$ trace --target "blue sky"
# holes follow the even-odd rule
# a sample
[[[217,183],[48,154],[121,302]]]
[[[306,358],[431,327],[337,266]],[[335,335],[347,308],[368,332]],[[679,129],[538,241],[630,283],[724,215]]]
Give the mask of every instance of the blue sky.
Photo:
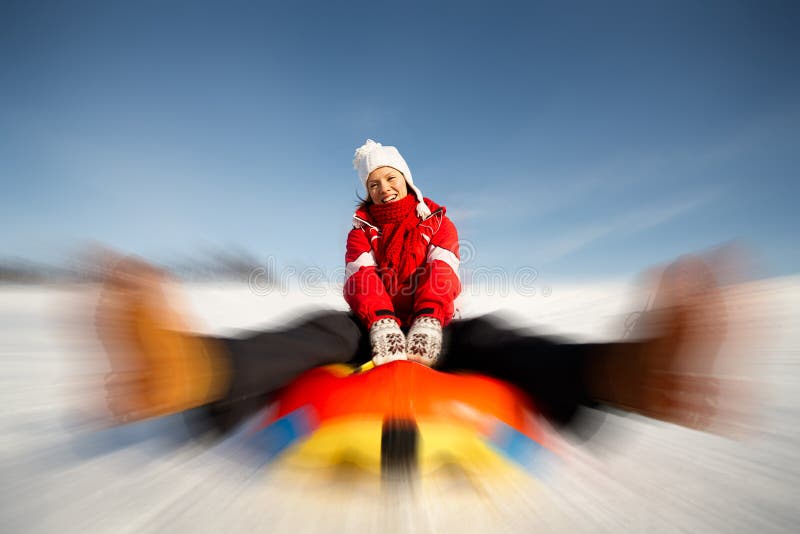
[[[800,272],[800,248],[797,244],[800,149],[800,6],[795,2],[347,2],[4,2],[0,11],[0,256],[59,262],[90,239],[164,262],[218,247],[235,247],[288,264],[341,267],[346,233],[360,185],[351,165],[353,150],[368,137],[401,149],[422,192],[444,205],[475,253],[471,266],[536,267],[544,277],[591,278],[627,275],[680,254],[742,238],[759,252],[768,275]]]

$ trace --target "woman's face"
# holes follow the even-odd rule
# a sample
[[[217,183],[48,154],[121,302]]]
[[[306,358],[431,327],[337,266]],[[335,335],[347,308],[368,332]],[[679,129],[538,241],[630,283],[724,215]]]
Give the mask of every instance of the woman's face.
[[[383,204],[400,200],[408,195],[406,182],[401,172],[391,167],[379,167],[371,172],[366,183],[368,193],[373,203],[378,204]]]

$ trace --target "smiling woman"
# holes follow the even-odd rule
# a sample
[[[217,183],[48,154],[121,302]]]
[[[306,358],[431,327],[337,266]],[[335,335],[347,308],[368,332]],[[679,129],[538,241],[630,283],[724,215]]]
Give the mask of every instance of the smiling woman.
[[[454,315],[454,301],[460,293],[458,235],[455,227],[446,214],[446,209],[423,197],[421,190],[414,184],[410,168],[397,148],[368,140],[356,150],[353,163],[370,198],[361,203],[354,217],[353,228],[348,235],[346,257],[347,266],[344,296],[360,324],[369,329],[374,361],[378,365],[399,359],[410,359],[430,366],[436,363],[441,350],[442,328],[450,323]],[[406,335],[401,328],[409,329]],[[392,344],[388,340],[400,340]]]

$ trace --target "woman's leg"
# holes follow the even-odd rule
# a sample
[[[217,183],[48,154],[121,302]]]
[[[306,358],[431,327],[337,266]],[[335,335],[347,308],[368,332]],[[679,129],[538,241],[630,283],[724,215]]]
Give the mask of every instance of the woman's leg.
[[[698,429],[711,428],[719,414],[719,378],[714,373],[714,363],[728,329],[725,302],[711,265],[701,259],[687,256],[670,265],[661,273],[651,308],[639,318],[631,342],[577,344],[526,335],[503,328],[489,318],[454,322],[448,329],[449,344],[441,368],[449,370],[460,369],[474,371],[505,380],[518,386],[531,395],[542,413],[559,424],[570,421],[580,405],[601,402],[606,405]]]
[[[304,372],[322,365],[352,362],[361,359],[364,353],[369,360],[368,336],[364,336],[361,328],[350,313],[339,311],[327,311],[316,313],[286,329],[262,332],[240,338],[206,338],[207,342],[217,344],[228,360],[230,368],[230,385],[223,398],[201,409],[206,417],[210,416],[215,429],[225,431],[264,406],[271,394],[285,386]]]
[[[193,333],[184,309],[166,295],[170,281],[167,275],[149,264],[131,257],[117,261],[107,273],[95,313],[95,322],[111,368],[106,384],[107,400],[110,411],[118,422],[125,423],[186,411],[213,414],[216,425],[224,429],[239,420],[254,407],[263,406],[266,395],[284,386],[304,371],[323,364],[348,362],[362,353],[369,359],[368,337],[348,313],[339,311],[319,312],[288,328],[240,338],[216,338]]]
[[[346,363],[356,358],[361,343],[362,335],[360,328],[347,312],[327,311],[317,313],[286,329],[262,332],[247,337],[220,339],[230,360],[233,376],[227,399],[236,400],[271,392],[284,386],[304,371],[322,365],[336,363]]]
[[[570,422],[581,405],[594,405],[587,375],[588,363],[611,352],[626,351],[635,351],[636,343],[578,344],[541,336],[532,336],[502,326],[499,319],[487,315],[476,319],[454,321],[445,330],[445,344],[443,357],[439,369],[445,371],[467,371],[476,372],[506,381],[520,388],[532,397],[537,408],[543,415],[556,424],[564,425]]]

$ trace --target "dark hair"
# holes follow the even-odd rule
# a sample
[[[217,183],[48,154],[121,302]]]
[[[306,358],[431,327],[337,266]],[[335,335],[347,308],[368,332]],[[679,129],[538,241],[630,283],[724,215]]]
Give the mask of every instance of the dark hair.
[[[372,202],[368,195],[363,199],[360,194],[356,194],[357,200],[356,211],[363,210],[367,210],[368,206],[372,204]]]

